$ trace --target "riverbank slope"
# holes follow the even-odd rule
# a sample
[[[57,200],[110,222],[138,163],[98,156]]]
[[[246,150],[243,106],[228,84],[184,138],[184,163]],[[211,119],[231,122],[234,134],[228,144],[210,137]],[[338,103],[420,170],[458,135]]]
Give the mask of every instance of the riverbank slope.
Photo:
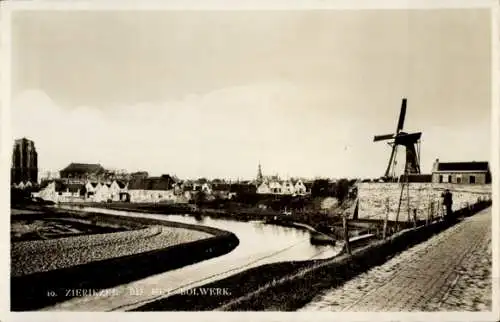
[[[13,243],[11,254],[12,261],[11,272],[11,309],[15,311],[33,310],[78,296],[67,292],[68,289],[88,289],[99,290],[122,284],[166,271],[178,268],[228,253],[238,245],[238,239],[234,234],[215,228],[142,218],[138,220],[120,216],[91,213],[81,213],[77,211],[65,211],[47,208],[39,208],[43,214],[17,215],[15,220],[42,220],[50,218],[74,218],[85,219],[90,222],[107,221],[116,223],[147,227],[107,234],[84,235],[46,240],[36,240]]]

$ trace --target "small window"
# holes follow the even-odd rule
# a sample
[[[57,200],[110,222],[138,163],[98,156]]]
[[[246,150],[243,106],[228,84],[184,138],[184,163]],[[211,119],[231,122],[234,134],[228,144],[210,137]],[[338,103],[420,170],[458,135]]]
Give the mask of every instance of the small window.
[[[456,179],[456,183],[458,184],[462,183],[462,178],[461,177],[457,177]]]
[[[476,177],[472,175],[473,176],[470,176],[469,180],[470,184],[475,184],[476,182]]]
[[[443,183],[443,175],[439,175],[439,183]]]

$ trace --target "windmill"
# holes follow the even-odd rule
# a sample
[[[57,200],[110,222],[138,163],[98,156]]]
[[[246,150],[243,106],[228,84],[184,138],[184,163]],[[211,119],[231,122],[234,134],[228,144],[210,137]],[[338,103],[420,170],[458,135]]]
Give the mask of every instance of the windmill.
[[[412,174],[420,174],[420,164],[419,160],[420,152],[420,139],[422,134],[421,132],[409,133],[403,131],[403,129],[406,113],[407,103],[407,99],[403,98],[399,117],[395,134],[376,135],[374,138],[374,142],[383,141],[389,141],[388,143],[392,148],[391,153],[384,177],[387,178],[394,177],[396,158],[398,146],[405,147],[406,153],[406,159],[404,171],[405,175]]]

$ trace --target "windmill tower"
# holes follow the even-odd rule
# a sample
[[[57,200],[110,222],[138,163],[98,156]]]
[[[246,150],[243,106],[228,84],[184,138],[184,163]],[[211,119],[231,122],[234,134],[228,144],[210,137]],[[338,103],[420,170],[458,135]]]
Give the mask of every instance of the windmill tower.
[[[395,134],[375,135],[374,142],[383,141],[389,141],[388,143],[391,147],[391,152],[388,164],[384,176],[386,178],[395,178],[395,172],[396,158],[398,147],[404,147],[406,151],[406,158],[404,172],[406,176],[410,174],[420,174],[420,140],[422,132],[407,133],[403,131],[403,128],[406,114],[407,104],[407,99],[403,98],[399,117]]]
[[[403,131],[404,123],[406,115],[407,103],[407,99],[403,98],[400,112],[395,134],[376,135],[374,138],[374,142],[383,141],[389,141],[388,143],[391,147],[391,152],[388,164],[384,175],[385,179],[394,180],[396,173],[395,175],[396,158],[398,147],[404,147],[406,152],[406,157],[404,171],[404,176],[401,182],[401,190],[396,218],[396,222],[398,222],[400,212],[403,199],[404,190],[406,191],[408,218],[410,222],[410,203],[409,176],[411,174],[420,174],[420,140],[422,132],[407,133]]]

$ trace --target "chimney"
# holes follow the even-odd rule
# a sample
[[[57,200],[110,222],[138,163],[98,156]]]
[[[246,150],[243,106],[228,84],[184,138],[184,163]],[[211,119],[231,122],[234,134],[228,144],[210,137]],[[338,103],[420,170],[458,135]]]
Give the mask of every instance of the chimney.
[[[432,171],[434,171],[432,172],[438,171],[439,163],[439,158],[436,158],[435,162],[434,162]]]

